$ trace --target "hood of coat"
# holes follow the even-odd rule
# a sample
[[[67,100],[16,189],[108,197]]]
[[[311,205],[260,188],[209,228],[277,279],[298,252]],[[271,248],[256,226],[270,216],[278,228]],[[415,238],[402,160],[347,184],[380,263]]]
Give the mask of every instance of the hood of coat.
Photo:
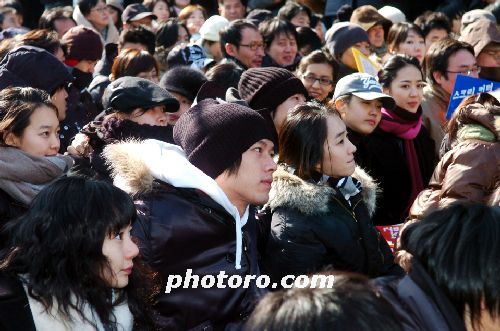
[[[270,193],[270,197],[267,205],[272,209],[280,207],[293,208],[306,215],[317,215],[326,214],[330,212],[328,205],[332,196],[336,193],[335,189],[327,185],[321,185],[306,181],[289,172],[283,165],[280,165],[273,175],[273,181]],[[374,213],[376,205],[376,199],[378,191],[378,185],[362,168],[356,167],[353,177],[362,183],[362,198],[368,209],[371,217]]]
[[[90,29],[98,33],[104,46],[110,43],[118,43],[119,36],[119,32],[110,18],[108,23],[106,40],[105,41],[100,31],[97,31],[90,21],[87,20],[80,10],[78,6],[75,6],[73,12],[73,18],[77,24],[77,25],[81,25]]]
[[[193,188],[202,191],[228,212],[235,220],[236,253],[235,268],[240,270],[243,251],[242,238],[242,228],[248,220],[249,210],[248,205],[242,215],[229,199],[217,182],[197,168],[188,161],[184,152],[179,146],[156,140],[149,139],[140,142],[132,141],[108,145],[104,150],[103,155],[112,173],[115,185],[132,195],[152,191],[153,180],[157,179],[178,188]]]
[[[473,103],[459,109],[456,119],[459,124],[459,127],[464,125],[471,124],[478,124],[482,126],[492,133],[495,137],[497,142],[500,138],[500,107],[495,106],[490,109],[485,108],[482,104],[477,103]]]

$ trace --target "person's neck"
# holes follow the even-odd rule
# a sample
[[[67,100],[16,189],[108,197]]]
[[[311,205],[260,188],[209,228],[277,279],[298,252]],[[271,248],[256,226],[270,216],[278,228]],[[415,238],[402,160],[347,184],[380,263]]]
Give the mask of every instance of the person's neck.
[[[92,23],[92,24],[95,28],[100,34],[103,34],[108,25],[101,25]]]
[[[214,179],[219,187],[220,187],[227,197],[231,204],[235,206],[241,218],[243,216],[249,204],[248,202],[239,197],[239,194],[232,189],[230,184],[226,182],[227,177],[225,176],[228,176],[224,174]],[[228,184],[230,185],[225,185]]]

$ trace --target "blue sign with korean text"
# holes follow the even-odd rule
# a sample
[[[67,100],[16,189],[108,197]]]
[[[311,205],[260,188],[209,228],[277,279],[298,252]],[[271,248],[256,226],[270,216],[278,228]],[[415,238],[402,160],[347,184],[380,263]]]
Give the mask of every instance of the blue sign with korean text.
[[[496,82],[472,77],[463,75],[458,75],[455,83],[453,92],[451,96],[446,116],[446,119],[449,120],[457,107],[463,99],[469,96],[480,93],[485,92],[490,92],[500,88],[500,82]]]

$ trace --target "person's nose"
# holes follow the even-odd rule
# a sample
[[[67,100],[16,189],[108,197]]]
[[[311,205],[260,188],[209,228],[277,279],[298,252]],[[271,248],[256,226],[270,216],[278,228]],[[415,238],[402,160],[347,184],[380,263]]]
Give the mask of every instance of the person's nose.
[[[55,151],[58,151],[60,147],[60,141],[59,137],[57,133],[51,135],[50,144],[50,148]]]
[[[125,242],[124,253],[124,254],[127,259],[132,259],[136,257],[139,253],[139,249],[137,245],[133,242],[132,238],[128,237]]]

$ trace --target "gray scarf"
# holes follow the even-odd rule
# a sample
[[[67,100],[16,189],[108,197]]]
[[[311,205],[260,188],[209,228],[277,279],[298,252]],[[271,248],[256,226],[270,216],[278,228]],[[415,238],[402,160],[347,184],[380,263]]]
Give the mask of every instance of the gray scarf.
[[[0,146],[0,188],[13,198],[22,203],[28,205],[38,192],[53,181],[67,172],[73,164],[73,160],[70,156],[59,155],[48,157],[42,157],[34,156],[24,152],[17,148],[11,147]]]

